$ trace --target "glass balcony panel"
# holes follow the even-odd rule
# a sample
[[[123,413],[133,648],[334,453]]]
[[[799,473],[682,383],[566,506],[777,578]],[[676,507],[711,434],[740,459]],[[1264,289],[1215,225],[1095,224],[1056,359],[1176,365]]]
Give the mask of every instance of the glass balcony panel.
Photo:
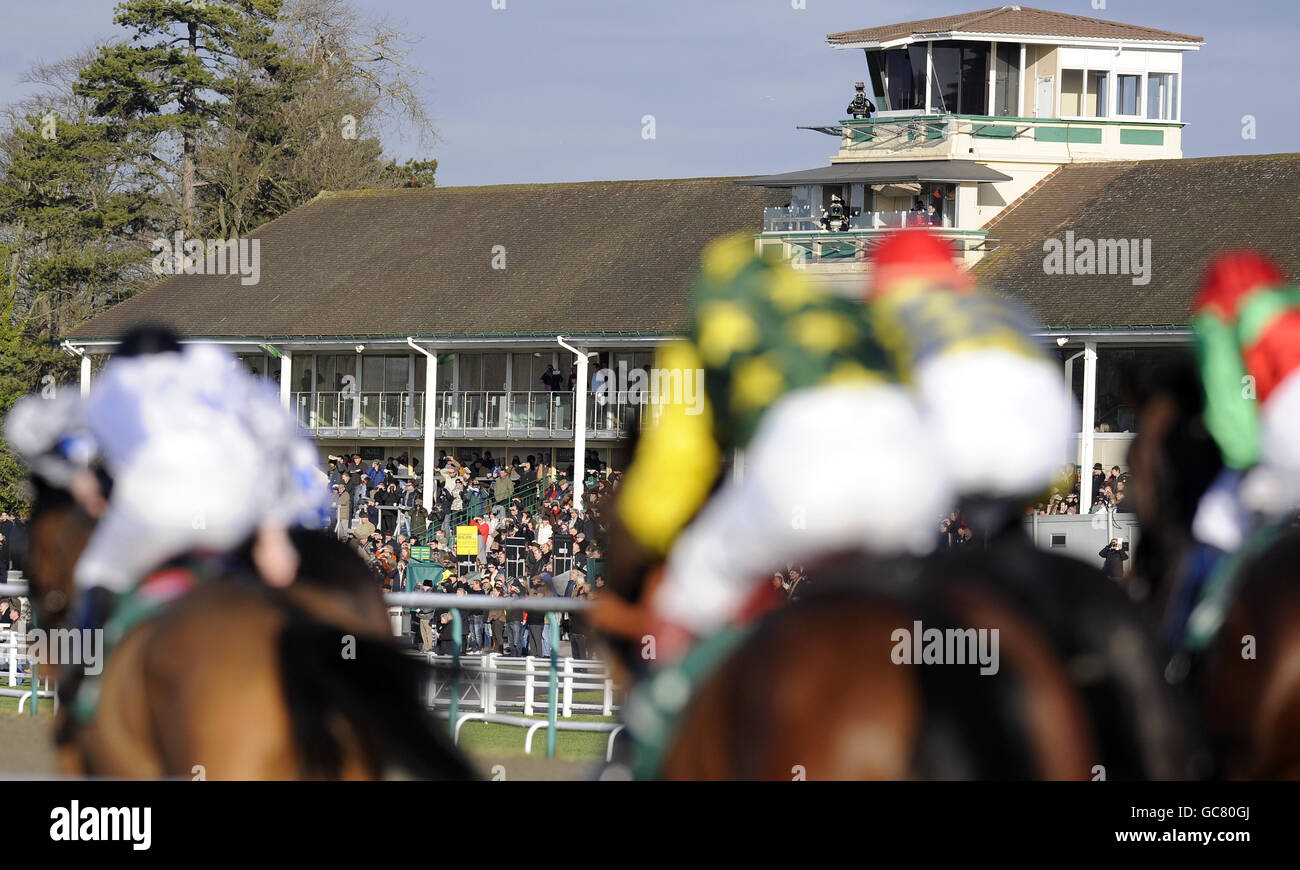
[[[537,393],[529,393],[529,402],[531,409],[531,419],[530,428],[534,434],[549,431],[551,424],[552,393],[548,392]]]
[[[487,429],[505,431],[506,413],[508,394],[504,392],[494,392],[486,394],[487,412]]]
[[[476,391],[463,394],[464,398],[464,424],[466,428],[475,429],[485,428],[486,412],[486,393]]]
[[[360,418],[362,428],[377,428],[380,420],[380,393],[367,392],[360,394]]]
[[[316,418],[320,427],[327,428],[333,428],[337,426],[338,412],[338,394],[333,392],[317,393],[316,400]]]
[[[400,393],[400,412],[401,416],[400,427],[403,431],[409,431],[420,428],[422,424],[422,417],[416,414],[415,404],[420,394],[408,391]]]
[[[294,393],[294,402],[296,422],[299,427],[305,430],[311,430],[315,424],[312,412],[313,402],[313,394],[309,392]]]
[[[529,425],[529,399],[530,393],[517,391],[509,394],[509,407],[508,428],[513,433],[527,432]]]
[[[380,427],[386,429],[400,429],[402,425],[402,392],[386,393],[381,394],[380,405],[380,412],[381,416]]]
[[[355,394],[340,394],[338,405],[338,424],[339,428],[352,429],[356,428],[358,423],[359,397]]]
[[[574,424],[574,397],[572,393],[551,393],[551,402],[554,409],[551,422],[553,431],[572,431]]]

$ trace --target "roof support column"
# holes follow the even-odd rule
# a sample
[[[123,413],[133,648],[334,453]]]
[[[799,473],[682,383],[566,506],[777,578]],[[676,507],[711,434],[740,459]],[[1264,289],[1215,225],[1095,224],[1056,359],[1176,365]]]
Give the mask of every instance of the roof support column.
[[[90,355],[83,352],[80,358],[80,394],[82,398],[86,398],[89,394],[90,389],[91,371],[91,360]]]
[[[933,42],[926,42],[926,103],[924,113],[929,114],[932,104],[932,82],[934,78],[932,64],[932,52]]]
[[[1026,44],[1022,43],[1019,46],[1018,96],[1018,104],[1016,108],[1015,115],[1019,117],[1028,117],[1028,113],[1025,108],[1026,63],[1027,57]]]
[[[1096,378],[1097,356],[1095,341],[1089,341],[1085,343],[1084,358],[1084,376],[1082,402],[1082,414],[1080,456],[1080,514],[1090,513],[1092,505],[1092,468],[1094,461],[1094,437],[1096,394]]]
[[[989,45],[988,80],[986,115],[993,116],[998,115],[996,100],[996,79],[998,44],[995,40]]]
[[[292,351],[284,351],[280,357],[280,397],[282,405],[287,411],[293,411],[291,395],[292,379]]]
[[[573,484],[574,506],[581,516],[584,512],[582,498],[585,479],[586,407],[586,400],[588,388],[588,353],[567,343],[561,335],[556,337],[560,346],[575,354],[577,366],[577,379],[574,391],[574,455],[575,467]]]
[[[433,511],[437,469],[435,467],[436,429],[435,431],[436,407],[435,395],[437,380],[437,370],[438,358],[436,352],[432,352],[417,344],[413,337],[408,337],[407,344],[415,350],[425,355],[427,359],[424,392],[422,497],[422,504],[427,511]]]

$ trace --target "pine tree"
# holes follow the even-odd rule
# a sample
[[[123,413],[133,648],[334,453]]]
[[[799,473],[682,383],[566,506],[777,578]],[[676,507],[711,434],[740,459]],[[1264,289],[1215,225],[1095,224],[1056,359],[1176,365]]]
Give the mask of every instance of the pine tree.
[[[143,159],[158,161],[160,174],[178,179],[180,194],[176,209],[181,230],[191,234],[197,226],[199,143],[205,127],[220,120],[232,93],[248,82],[250,65],[274,77],[280,54],[271,36],[282,0],[124,0],[117,7],[115,22],[134,31],[130,42],[102,47],[94,61],[82,72],[78,92],[95,100],[95,113],[115,121],[117,139]],[[166,159],[166,140],[179,140],[179,169]]]

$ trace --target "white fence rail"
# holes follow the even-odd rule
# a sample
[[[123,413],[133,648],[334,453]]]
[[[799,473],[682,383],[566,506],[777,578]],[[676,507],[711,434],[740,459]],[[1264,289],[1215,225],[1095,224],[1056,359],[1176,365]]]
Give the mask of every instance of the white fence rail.
[[[32,695],[31,663],[27,649],[27,638],[21,633],[7,629],[0,631],[0,665],[3,669],[0,673],[0,697],[15,697],[19,698],[18,713],[23,713]],[[56,693],[47,676],[40,680],[38,698],[55,700],[55,712],[58,704]]]
[[[458,709],[493,714],[513,709],[529,717],[547,710],[550,681],[549,659],[530,656],[518,657],[490,653],[460,655],[458,678],[447,675],[454,658],[449,655],[423,654],[431,664],[443,666],[444,670],[436,670],[427,687],[426,703],[437,710],[450,709],[452,690],[456,691]],[[574,713],[612,717],[621,706],[616,702],[616,688],[606,664],[598,660],[580,660],[566,657],[559,661],[557,671],[559,696],[557,706],[563,719],[571,719]],[[601,692],[600,702],[575,700],[575,692]]]

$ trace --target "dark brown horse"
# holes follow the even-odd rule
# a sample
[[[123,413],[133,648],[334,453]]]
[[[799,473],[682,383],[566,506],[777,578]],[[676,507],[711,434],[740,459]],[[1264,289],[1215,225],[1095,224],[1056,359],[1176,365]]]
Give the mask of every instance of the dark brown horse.
[[[1170,664],[1171,677],[1186,683],[1196,699],[1214,755],[1217,775],[1233,779],[1300,779],[1300,530],[1282,523],[1273,529],[1266,544],[1235,560],[1222,624],[1204,649],[1180,652]],[[1199,380],[1190,357],[1159,370],[1133,374],[1130,385],[1135,403],[1141,408],[1138,433],[1129,455],[1143,536],[1135,570],[1150,594],[1153,613],[1166,626],[1176,627],[1184,621],[1186,585],[1200,553],[1192,536],[1192,523],[1199,500],[1221,468],[1219,452],[1202,421],[1204,402]]]
[[[160,612],[133,625],[115,648],[98,680],[95,710],[85,721],[76,719],[77,703],[65,698],[58,725],[61,761],[68,773],[128,777],[203,777],[213,779],[380,778],[389,776],[462,780],[471,776],[468,764],[448,745],[419,700],[424,668],[399,652],[391,639],[386,607],[363,562],[350,549],[328,536],[304,532],[291,535],[300,560],[296,581],[284,589],[273,589],[258,579],[249,559],[230,559],[225,575],[207,580]],[[66,626],[74,607],[73,568],[95,522],[67,492],[38,483],[26,566],[39,625],[48,629]],[[78,686],[77,673],[65,673],[63,689]]]
[[[1038,551],[1017,528],[1009,527],[990,533],[988,549],[973,547],[920,560],[877,560],[846,553],[811,567],[815,593],[765,616],[700,685],[674,725],[672,739],[658,752],[657,775],[669,779],[788,779],[795,775],[828,779],[978,778],[999,779],[1177,779],[1198,777],[1206,768],[1205,753],[1186,703],[1162,681],[1164,657],[1141,616],[1118,588],[1083,563]],[[896,664],[892,656],[901,628],[910,632],[917,621],[929,629],[997,629],[1001,665],[994,674],[969,665]],[[607,629],[626,636],[646,628],[636,605],[603,606],[595,617]],[[624,575],[621,591],[634,591],[637,584]]]

